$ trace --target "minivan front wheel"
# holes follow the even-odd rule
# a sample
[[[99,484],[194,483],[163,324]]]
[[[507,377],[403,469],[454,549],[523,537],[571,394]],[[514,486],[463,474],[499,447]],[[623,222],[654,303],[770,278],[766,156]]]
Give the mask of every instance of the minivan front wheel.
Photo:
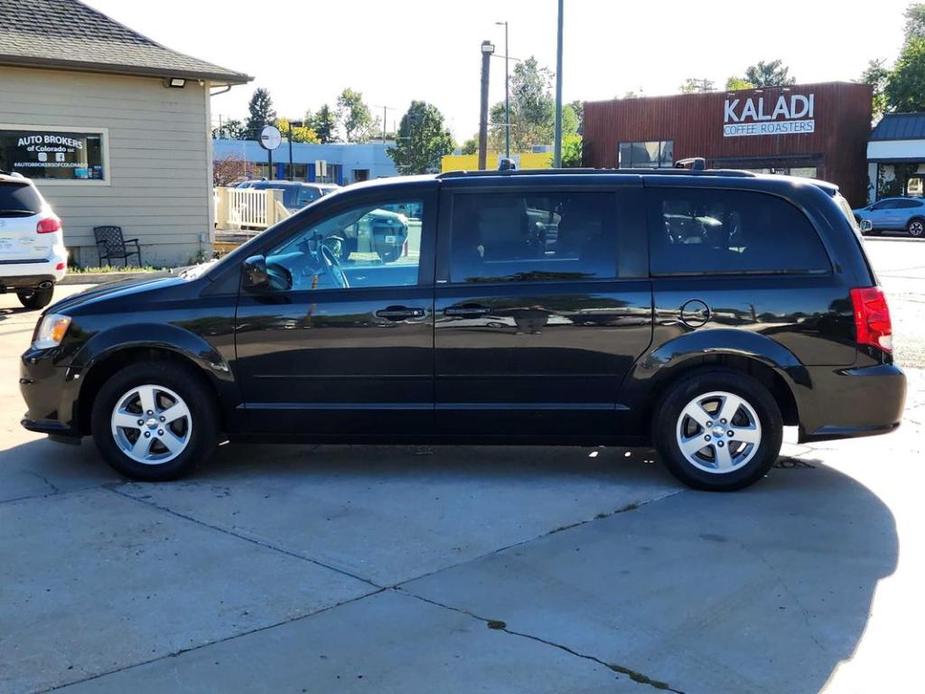
[[[174,479],[187,473],[199,462],[209,457],[215,447],[218,427],[214,411],[214,398],[193,370],[171,362],[154,361],[124,368],[108,380],[99,391],[93,405],[91,426],[94,439],[102,455],[112,467],[127,477],[148,481],[160,481]]]
[[[679,480],[695,488],[714,491],[731,491],[750,485],[765,475],[779,454],[782,441],[783,423],[776,401],[762,384],[748,375],[724,370],[713,370],[694,374],[680,381],[665,394],[658,409],[653,426],[655,444],[666,466]]]

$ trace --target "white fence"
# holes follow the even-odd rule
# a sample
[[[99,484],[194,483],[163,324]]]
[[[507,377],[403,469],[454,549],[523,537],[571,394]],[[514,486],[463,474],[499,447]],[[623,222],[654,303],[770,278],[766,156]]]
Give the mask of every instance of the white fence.
[[[245,229],[261,230],[273,225],[292,214],[283,204],[283,191],[270,189],[258,190],[243,188],[231,188],[219,187],[214,189],[216,210],[215,217],[217,228],[234,230]]]

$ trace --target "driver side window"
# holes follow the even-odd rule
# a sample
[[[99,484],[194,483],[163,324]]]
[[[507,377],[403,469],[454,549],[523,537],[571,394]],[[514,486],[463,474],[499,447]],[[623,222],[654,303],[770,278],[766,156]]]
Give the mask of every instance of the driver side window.
[[[422,200],[400,200],[391,202],[361,206],[340,212],[298,232],[266,254],[267,270],[288,278],[293,291],[347,288],[405,286],[417,284],[421,242],[421,233],[424,204]]]

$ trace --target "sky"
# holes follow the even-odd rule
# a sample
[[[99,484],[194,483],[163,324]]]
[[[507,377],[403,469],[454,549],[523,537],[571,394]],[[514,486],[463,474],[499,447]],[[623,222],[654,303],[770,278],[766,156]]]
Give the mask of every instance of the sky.
[[[504,54],[504,28],[494,23],[508,20],[511,58],[537,57],[540,63],[555,68],[557,0],[358,0],[258,2],[235,0],[83,0],[90,5],[164,45],[254,77],[254,82],[212,99],[213,120],[246,117],[248,100],[257,85],[269,89],[278,115],[296,119],[326,103],[333,104],[343,87],[358,89],[380,119],[386,106],[389,130],[413,100],[425,100],[439,107],[458,142],[478,131],[480,43],[491,39],[499,56]],[[903,12],[909,0],[880,0],[876,4],[851,0],[775,0],[769,3],[715,0],[565,0],[563,87],[564,101],[609,99],[633,91],[649,95],[674,94],[686,77],[710,78],[722,89],[726,78],[761,60],[782,59],[800,83],[856,79],[871,58],[895,59],[902,40]],[[504,98],[504,60],[491,61],[491,103]]]

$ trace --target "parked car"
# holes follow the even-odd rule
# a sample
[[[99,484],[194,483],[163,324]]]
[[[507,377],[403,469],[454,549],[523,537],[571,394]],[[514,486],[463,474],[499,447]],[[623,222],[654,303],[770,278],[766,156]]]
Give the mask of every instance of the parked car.
[[[831,184],[743,172],[669,171],[456,173],[357,184],[312,205],[210,265],[173,277],[103,286],[60,301],[43,315],[22,361],[21,388],[28,407],[23,426],[64,441],[91,436],[110,465],[133,479],[164,480],[178,477],[209,457],[219,439],[367,443],[602,445],[655,445],[668,469],[687,485],[710,490],[740,489],[765,475],[779,454],[784,426],[797,426],[800,442],[888,433],[901,424],[906,376],[893,364],[889,310],[863,249],[850,207]],[[417,207],[422,219],[421,251],[387,264],[333,254],[326,241],[386,210]]]
[[[39,309],[48,305],[53,297],[54,287],[66,274],[68,253],[64,245],[61,222],[32,181],[19,175],[0,172],[0,292],[15,291],[22,305],[29,309]]]
[[[408,218],[397,211],[382,209],[370,215],[360,224],[355,224],[328,239],[325,245],[341,260],[346,261],[352,253],[363,252],[375,253],[384,262],[392,262],[401,256],[408,233]],[[319,184],[283,181],[246,181],[236,187],[263,190],[282,190],[284,194],[283,203],[289,210],[296,211],[321,198],[342,189],[335,184]]]
[[[907,231],[912,237],[919,238],[925,237],[925,199],[914,197],[894,197],[883,199],[866,207],[852,210],[863,231],[877,236],[883,231]]]
[[[340,186],[334,184],[306,183],[295,181],[261,180],[257,181],[244,181],[235,187],[262,190],[283,190],[283,205],[292,212],[297,211],[326,195],[339,190]]]

